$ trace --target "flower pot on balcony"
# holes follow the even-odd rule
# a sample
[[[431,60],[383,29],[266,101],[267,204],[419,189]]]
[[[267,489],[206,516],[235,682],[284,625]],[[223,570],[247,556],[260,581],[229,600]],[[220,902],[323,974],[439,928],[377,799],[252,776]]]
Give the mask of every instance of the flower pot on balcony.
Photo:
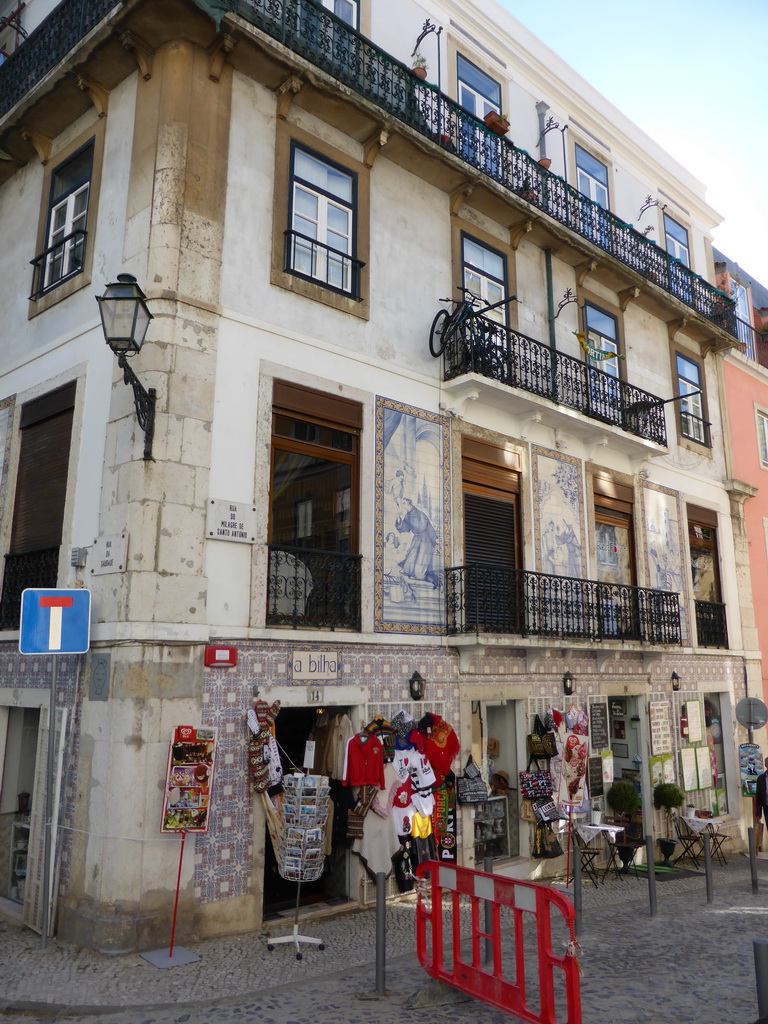
[[[510,127],[508,120],[502,115],[496,112],[492,111],[484,116],[484,123],[491,131],[500,136],[506,135]]]
[[[547,157],[542,157],[537,161],[539,165],[543,168],[547,170],[551,167],[551,159]]]
[[[427,68],[425,67],[420,66],[412,68],[414,75],[415,75],[422,80],[426,80],[427,76]]]

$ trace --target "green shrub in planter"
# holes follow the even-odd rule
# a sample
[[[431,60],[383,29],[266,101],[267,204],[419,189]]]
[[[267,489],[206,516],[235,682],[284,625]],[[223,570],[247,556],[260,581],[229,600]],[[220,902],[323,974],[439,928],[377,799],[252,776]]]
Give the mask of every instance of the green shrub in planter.
[[[666,817],[667,833],[667,839],[671,838],[671,819],[672,811],[682,806],[685,798],[684,794],[680,787],[673,783],[658,783],[654,789],[653,794],[654,807],[658,810],[663,809]]]
[[[630,818],[639,805],[639,795],[633,783],[626,780],[620,779],[615,781],[606,793],[606,799],[608,804],[615,813]]]

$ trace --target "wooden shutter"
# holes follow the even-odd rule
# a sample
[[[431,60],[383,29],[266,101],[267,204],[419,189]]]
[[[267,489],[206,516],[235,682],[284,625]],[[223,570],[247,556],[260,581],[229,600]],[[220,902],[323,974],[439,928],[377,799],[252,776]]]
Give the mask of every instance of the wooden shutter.
[[[61,543],[72,425],[75,388],[72,384],[23,407],[21,421],[21,441],[10,550],[12,554],[55,547]]]
[[[465,564],[493,565],[502,568],[515,569],[517,564],[516,551],[516,506],[514,502],[494,499],[465,491],[464,498],[465,547]]]

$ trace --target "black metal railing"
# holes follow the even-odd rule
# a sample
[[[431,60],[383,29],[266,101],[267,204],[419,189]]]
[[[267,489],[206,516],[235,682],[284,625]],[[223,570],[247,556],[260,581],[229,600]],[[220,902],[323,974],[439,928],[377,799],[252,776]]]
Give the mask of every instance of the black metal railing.
[[[742,353],[764,367],[768,367],[768,339],[747,322],[737,316],[736,321],[737,333]]]
[[[448,380],[473,372],[503,384],[518,388],[576,410],[591,418],[614,425],[641,438],[667,446],[664,406],[661,399],[586,363],[484,317],[476,317],[466,323],[450,338],[444,353],[444,379]]]
[[[503,633],[594,641],[617,640],[663,645],[678,645],[682,643],[679,599],[677,593],[547,574],[477,565],[452,567],[446,570],[447,633],[451,635],[473,632]]]
[[[87,231],[79,229],[74,231],[38,255],[30,262],[34,269],[32,291],[29,299],[36,300],[47,291],[81,271],[83,266]]]
[[[510,142],[494,134],[480,121],[431,85],[416,78],[412,71],[313,0],[217,0],[216,11],[220,19],[228,12],[235,13],[427,138],[446,147],[472,166],[598,246],[631,269],[653,281],[731,335],[736,336],[734,302],[628,224],[597,205]],[[0,117],[14,105],[111,10],[121,5],[105,0],[63,0],[0,69]],[[209,14],[213,5],[204,5]]]
[[[267,625],[287,625],[297,628],[305,627],[334,629],[341,628],[360,631],[360,574],[361,556],[277,545],[269,545]]]
[[[702,647],[719,648],[729,648],[728,640],[726,614],[726,608],[724,604],[717,602],[711,602],[696,600],[695,605],[696,627],[698,645]]]
[[[360,274],[365,263],[347,254],[333,248],[317,240],[293,230],[286,230],[285,235],[284,269],[290,273],[356,299],[360,301]]]
[[[5,555],[5,562],[2,592],[0,603],[0,629],[19,629],[21,599],[22,591],[27,588],[55,588],[57,583],[59,546],[49,548]]]
[[[711,434],[710,429],[711,423],[696,415],[688,411],[681,409],[679,414],[680,416],[680,429],[682,436],[689,440],[694,441],[706,447],[711,447]]]

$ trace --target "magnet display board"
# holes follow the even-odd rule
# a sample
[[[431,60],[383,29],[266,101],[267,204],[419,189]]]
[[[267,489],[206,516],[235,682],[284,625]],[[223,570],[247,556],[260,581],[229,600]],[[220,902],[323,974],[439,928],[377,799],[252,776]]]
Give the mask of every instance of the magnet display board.
[[[161,833],[195,832],[202,833],[207,832],[209,823],[210,795],[212,790],[215,764],[216,730],[211,728],[180,726],[174,730],[174,738],[169,747],[169,751],[161,826]]]

